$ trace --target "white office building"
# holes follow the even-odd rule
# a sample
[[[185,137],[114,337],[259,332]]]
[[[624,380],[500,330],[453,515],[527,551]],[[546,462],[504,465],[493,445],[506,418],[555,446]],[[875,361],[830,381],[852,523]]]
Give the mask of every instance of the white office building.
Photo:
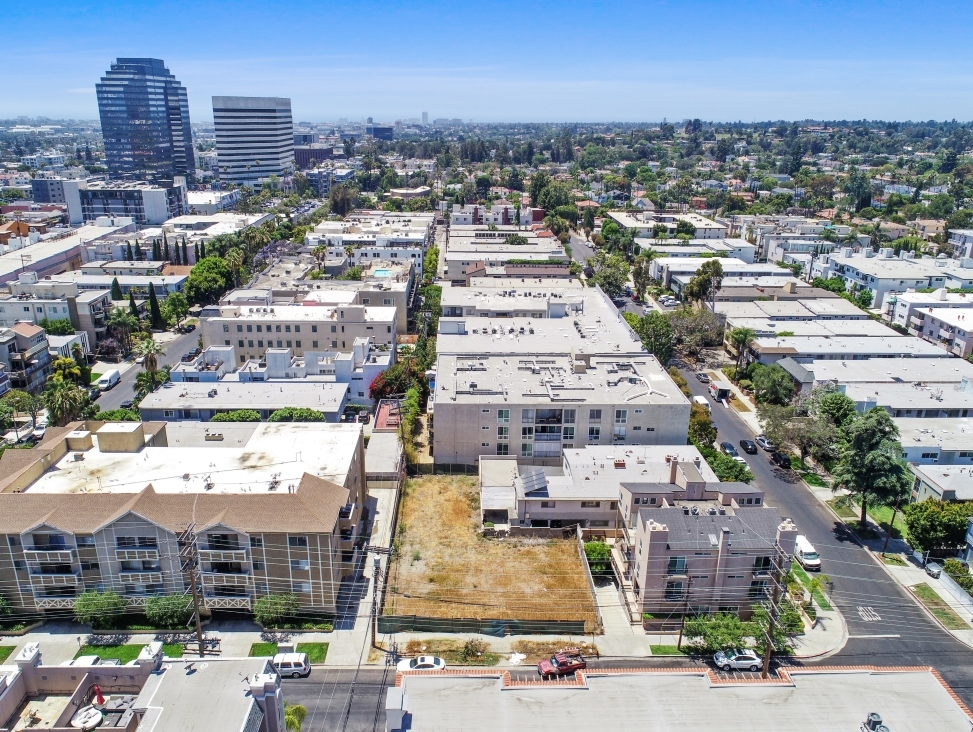
[[[220,181],[259,187],[272,175],[283,176],[295,170],[291,99],[272,97],[235,97],[213,96],[213,107]]]

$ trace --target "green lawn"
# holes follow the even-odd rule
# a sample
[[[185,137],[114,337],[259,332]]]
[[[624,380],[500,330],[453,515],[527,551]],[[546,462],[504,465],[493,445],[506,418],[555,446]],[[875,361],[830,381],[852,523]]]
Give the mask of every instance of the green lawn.
[[[832,611],[833,608],[822,591],[816,588],[811,589],[811,579],[804,569],[798,564],[795,561],[792,565],[792,572],[811,592],[812,597],[817,605],[822,609],[826,611]]]
[[[908,563],[898,554],[887,554],[883,556],[880,555],[881,558],[886,564],[896,566],[907,566]]]
[[[921,583],[911,588],[913,592],[928,610],[934,614],[944,627],[950,630],[968,630],[969,626],[949,606],[928,584]]]
[[[827,500],[827,503],[837,515],[843,519],[855,519],[859,517],[859,514],[853,509],[847,505],[838,498]]]
[[[893,508],[886,506],[870,506],[867,511],[868,515],[886,531],[888,530],[888,524],[891,519]],[[900,509],[896,514],[892,535],[893,538],[902,538],[908,540],[908,532],[902,511]]]
[[[98,380],[103,374],[98,372],[92,372],[91,375],[90,384],[95,384]]]
[[[12,653],[15,650],[16,646],[0,646],[0,663],[3,663]]]
[[[310,664],[321,664],[325,661],[329,647],[329,643],[298,643],[296,647],[296,652],[307,654]],[[249,655],[252,657],[274,657],[278,652],[278,644],[269,642],[252,643]]]
[[[86,655],[97,655],[103,659],[117,659],[123,665],[138,658],[141,651],[145,646],[141,644],[123,644],[110,646],[94,645],[85,645],[75,654],[75,658]],[[183,654],[183,644],[163,644],[163,653],[170,658],[180,658]]]
[[[277,653],[277,643],[260,642],[251,645],[249,656],[254,657],[274,657]]]
[[[650,649],[653,656],[680,655],[686,655],[687,653],[686,649],[680,650],[676,645],[651,645]]]

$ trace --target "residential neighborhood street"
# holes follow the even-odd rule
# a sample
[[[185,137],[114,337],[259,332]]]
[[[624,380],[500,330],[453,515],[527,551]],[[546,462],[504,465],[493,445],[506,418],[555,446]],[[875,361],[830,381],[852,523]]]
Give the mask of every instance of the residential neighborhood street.
[[[112,389],[103,393],[96,402],[102,411],[120,408],[123,401],[134,399],[134,385],[137,374],[142,370],[141,366],[136,365],[122,373],[118,384]],[[165,345],[166,350],[164,355],[159,359],[159,367],[178,364],[182,355],[196,345],[198,338],[198,331],[184,334],[179,334]]]
[[[811,492],[794,472],[779,469],[769,460],[769,453],[762,452],[745,456],[755,477],[754,484],[765,490],[767,504],[778,508],[784,516],[789,516],[822,556],[822,573],[829,576],[834,585],[830,598],[843,615],[849,630],[849,640],[840,652],[822,663],[833,665],[934,665],[949,684],[968,704],[973,703],[973,651],[955,639],[927,615],[889,575],[825,505]],[[754,435],[733,409],[713,403],[712,420],[718,431],[717,442],[728,441],[737,446],[740,439],[752,439]],[[706,395],[707,391],[690,370],[681,369],[694,395]]]

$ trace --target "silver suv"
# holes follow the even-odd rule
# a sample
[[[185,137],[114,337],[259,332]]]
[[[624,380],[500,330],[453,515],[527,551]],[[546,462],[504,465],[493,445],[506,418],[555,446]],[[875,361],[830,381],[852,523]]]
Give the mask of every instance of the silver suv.
[[[756,671],[760,669],[762,665],[762,660],[753,649],[733,649],[731,650],[717,652],[714,656],[714,661],[716,665],[724,671],[737,670],[745,670]]]

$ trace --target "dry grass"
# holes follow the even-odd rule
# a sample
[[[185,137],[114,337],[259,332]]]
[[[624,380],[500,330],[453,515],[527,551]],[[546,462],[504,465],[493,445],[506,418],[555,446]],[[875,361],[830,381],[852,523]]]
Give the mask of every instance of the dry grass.
[[[595,627],[597,613],[575,541],[526,538],[499,540],[484,539],[479,533],[479,491],[475,478],[452,476],[425,476],[409,481],[404,491],[396,540],[396,555],[389,573],[387,613],[397,615],[416,615],[426,617],[535,620],[585,620],[587,633]]]
[[[463,651],[467,648],[467,641],[463,639],[447,638],[433,638],[422,640],[412,640],[407,643],[404,656],[413,657],[421,655],[433,655],[444,659],[448,665],[481,666],[493,666],[500,662],[501,656],[492,650],[488,643],[476,643],[473,653]]]
[[[526,658],[523,663],[530,664],[537,663],[566,648],[579,648],[586,658],[596,658],[600,655],[596,644],[582,642],[574,642],[561,639],[555,640],[538,642],[522,640],[514,641],[511,646],[513,652],[525,654]]]

